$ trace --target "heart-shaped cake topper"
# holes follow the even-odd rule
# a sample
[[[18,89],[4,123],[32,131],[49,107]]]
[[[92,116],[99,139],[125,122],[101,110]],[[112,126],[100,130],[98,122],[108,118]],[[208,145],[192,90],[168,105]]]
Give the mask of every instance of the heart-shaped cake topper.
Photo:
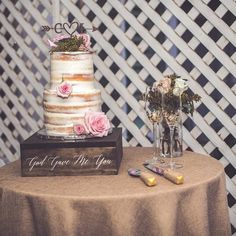
[[[71,37],[77,30],[77,29],[79,26],[78,22],[72,22],[71,24],[65,23],[63,24],[63,28]]]
[[[93,26],[89,28],[90,27],[84,27],[84,23],[74,22],[73,22],[69,24],[67,23],[57,23],[53,26],[52,27],[47,25],[42,26],[42,30],[44,31],[48,31],[53,30],[56,32],[54,33],[61,34],[62,32],[63,29],[66,33],[68,33],[70,37],[77,31],[80,34],[86,33],[89,30],[93,32],[97,30],[97,28]]]

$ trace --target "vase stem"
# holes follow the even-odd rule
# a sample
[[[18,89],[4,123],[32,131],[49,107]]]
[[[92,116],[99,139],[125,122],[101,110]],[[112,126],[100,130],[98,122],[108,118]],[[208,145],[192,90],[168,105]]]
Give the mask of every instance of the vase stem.
[[[170,127],[170,168],[173,169],[174,169],[173,154],[173,140],[174,130],[174,126],[170,126],[169,129]]]
[[[153,122],[153,158],[155,161],[158,160],[158,156],[157,143],[157,123],[155,122]]]

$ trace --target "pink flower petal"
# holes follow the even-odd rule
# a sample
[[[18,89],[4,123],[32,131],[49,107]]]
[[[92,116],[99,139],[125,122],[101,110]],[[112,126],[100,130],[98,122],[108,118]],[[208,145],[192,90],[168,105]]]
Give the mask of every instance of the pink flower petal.
[[[57,85],[57,95],[64,98],[68,98],[72,92],[72,85],[66,82],[61,83],[58,87]]]
[[[49,40],[47,40],[50,47],[57,47],[57,45],[53,42],[48,39]]]

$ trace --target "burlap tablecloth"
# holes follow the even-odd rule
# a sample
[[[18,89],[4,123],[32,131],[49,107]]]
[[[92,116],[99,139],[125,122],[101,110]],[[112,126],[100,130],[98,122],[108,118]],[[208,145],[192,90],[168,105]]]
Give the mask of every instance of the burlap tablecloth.
[[[177,159],[185,165],[181,170],[185,177],[185,183],[181,185],[175,185],[164,178],[158,176],[158,185],[154,187],[148,187],[138,178],[130,177],[127,173],[127,168],[136,167],[144,170],[142,163],[151,156],[152,148],[124,148],[124,154],[119,175],[105,176],[46,177],[20,177],[20,160],[0,168],[0,236],[13,236],[17,235],[24,236],[32,235],[43,236],[104,236],[108,235],[123,236],[139,236],[143,235],[148,236],[156,235],[171,236],[208,236],[219,236],[230,235],[230,228],[225,186],[225,178],[223,166],[213,158],[190,152],[185,152],[183,157]]]

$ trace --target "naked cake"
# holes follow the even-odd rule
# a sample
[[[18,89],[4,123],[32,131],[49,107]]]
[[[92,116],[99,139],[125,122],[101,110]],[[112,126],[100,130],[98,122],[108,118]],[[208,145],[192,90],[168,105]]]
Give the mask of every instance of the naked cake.
[[[51,59],[51,71],[50,82],[47,88],[45,88],[43,96],[44,118],[44,122],[47,134],[57,136],[64,136],[73,135],[78,124],[80,128],[83,127],[85,131],[89,131],[85,121],[85,116],[87,112],[101,112],[101,94],[100,90],[96,88],[95,83],[93,67],[93,51],[89,48],[90,42],[90,37],[86,34],[82,34],[71,37],[73,38],[59,36],[58,38],[49,44],[52,46],[50,61]],[[75,41],[77,45],[76,51],[60,52],[61,49],[59,43],[64,44],[70,40]]]

